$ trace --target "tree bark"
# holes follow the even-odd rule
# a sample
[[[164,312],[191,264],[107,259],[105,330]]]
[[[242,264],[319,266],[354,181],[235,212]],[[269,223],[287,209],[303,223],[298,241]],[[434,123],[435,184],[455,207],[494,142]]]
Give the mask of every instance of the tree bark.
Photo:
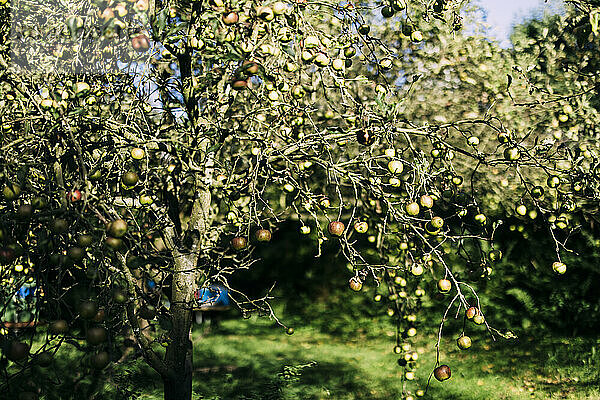
[[[163,378],[164,386],[164,400],[192,400],[192,359],[193,351],[191,343],[187,338],[188,344],[185,353],[185,360],[183,365],[178,365],[169,372],[171,376]]]

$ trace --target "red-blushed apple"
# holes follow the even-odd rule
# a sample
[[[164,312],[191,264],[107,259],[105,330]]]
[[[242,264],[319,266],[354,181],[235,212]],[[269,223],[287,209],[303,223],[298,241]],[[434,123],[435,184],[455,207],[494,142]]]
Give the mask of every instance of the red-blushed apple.
[[[357,276],[353,277],[349,280],[349,287],[354,291],[360,291],[362,288],[362,282]]]
[[[469,307],[466,311],[466,315],[467,319],[473,319],[479,312],[477,308],[475,307]]]
[[[339,221],[333,221],[329,223],[328,227],[328,231],[332,236],[336,236],[338,237],[342,235],[345,229],[345,226],[343,222]]]
[[[440,365],[440,366],[434,369],[434,376],[438,381],[442,382],[450,378],[451,376],[451,371],[449,366],[447,365]]]
[[[132,37],[131,42],[132,48],[136,51],[140,52],[144,52],[148,50],[150,46],[150,43],[148,37],[144,34],[139,34],[139,35]]]
[[[239,15],[235,12],[229,12],[222,15],[222,20],[224,24],[228,26],[232,25],[237,24],[239,20]]]
[[[238,237],[234,237],[231,241],[231,246],[236,250],[241,250],[247,247],[247,240],[245,237],[239,236]]]

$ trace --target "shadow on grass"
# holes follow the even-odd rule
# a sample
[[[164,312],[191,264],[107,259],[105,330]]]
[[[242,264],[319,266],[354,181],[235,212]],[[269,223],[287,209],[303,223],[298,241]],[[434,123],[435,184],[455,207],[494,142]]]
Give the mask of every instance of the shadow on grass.
[[[292,399],[318,399],[328,396],[340,399],[342,395],[350,393],[357,399],[381,399],[389,397],[373,397],[370,393],[371,387],[361,378],[359,370],[343,360],[335,361],[326,361],[318,360],[313,365],[312,360],[305,359],[302,353],[298,351],[287,352],[285,355],[276,351],[267,354],[260,352],[252,353],[245,350],[245,357],[238,359],[215,354],[206,348],[195,354],[194,391],[198,394],[206,397],[215,396],[220,399],[269,400]]]

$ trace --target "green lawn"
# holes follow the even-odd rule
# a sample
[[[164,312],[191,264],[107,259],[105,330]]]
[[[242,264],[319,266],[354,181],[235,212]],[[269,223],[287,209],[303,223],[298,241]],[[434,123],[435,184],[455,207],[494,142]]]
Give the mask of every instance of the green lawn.
[[[402,369],[395,363],[398,356],[392,353],[393,339],[385,333],[378,339],[366,339],[362,337],[346,340],[319,333],[310,328],[297,327],[294,335],[289,336],[266,319],[226,320],[218,328],[208,332],[197,325],[194,332],[194,383],[195,399],[229,400],[311,399],[364,400],[394,400],[402,398]],[[600,341],[579,338],[534,340],[525,338],[510,342],[474,338],[473,347],[468,350],[458,350],[453,339],[443,341],[441,360],[452,367],[452,378],[442,384],[433,379],[424,398],[473,400],[486,399],[600,399],[598,366],[600,359],[596,351]],[[39,371],[36,379],[62,383],[51,396],[46,385],[45,399],[162,399],[159,377],[140,361],[109,367],[113,374],[85,376],[72,357],[81,353],[71,351],[68,345],[61,351],[53,368]],[[425,387],[435,359],[435,337],[431,335],[419,339],[413,346],[419,353],[417,378],[406,386],[414,394],[416,389]],[[120,396],[114,395],[117,387],[121,392]],[[98,388],[101,394],[92,395]]]
[[[218,331],[203,335],[198,331],[195,337],[195,372],[194,389],[202,398],[231,399],[400,399],[402,391],[402,369],[395,364],[398,356],[392,353],[393,339],[385,336],[375,340],[342,340],[318,333],[308,328],[299,328],[294,335],[288,336],[265,320],[225,321]],[[442,360],[452,367],[453,375],[451,379],[443,383],[432,380],[425,398],[473,400],[478,399],[600,399],[599,376],[596,370],[599,359],[595,353],[597,342],[582,339],[537,341],[528,338],[510,342],[485,340],[475,341],[472,349],[460,351],[451,340],[443,342]],[[422,338],[413,346],[420,354],[416,379],[407,386],[414,391],[418,387],[425,387],[429,374],[435,363],[434,336]]]

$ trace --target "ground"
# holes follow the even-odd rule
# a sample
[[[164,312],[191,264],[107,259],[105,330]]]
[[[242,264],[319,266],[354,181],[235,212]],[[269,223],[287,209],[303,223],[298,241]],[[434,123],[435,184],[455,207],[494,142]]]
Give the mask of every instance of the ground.
[[[401,399],[402,370],[396,363],[398,356],[392,352],[394,341],[393,332],[385,332],[375,338],[349,334],[347,339],[320,333],[313,328],[297,326],[294,334],[290,336],[266,318],[248,320],[230,319],[207,331],[205,327],[196,325],[194,331],[194,400],[282,400],[293,399],[380,400]],[[473,346],[467,350],[459,350],[451,333],[442,342],[441,361],[452,367],[452,379],[442,383],[432,379],[424,399],[468,400],[499,399],[600,399],[600,376],[598,372],[600,339],[548,337],[540,338],[522,336],[518,339],[493,341],[482,331],[483,335],[474,336]],[[163,398],[160,378],[138,358],[119,366],[110,365],[104,374],[87,375],[78,363],[86,361],[80,353],[68,349],[73,347],[65,343],[61,348],[53,367],[44,369],[36,367],[38,383],[45,379],[47,385],[60,383],[45,399],[80,399],[82,394],[89,399],[133,399],[156,400]],[[425,388],[435,362],[435,332],[420,334],[412,347],[419,353],[417,378],[409,385],[414,393],[417,387]],[[114,373],[111,378],[107,374],[112,368]]]
[[[202,334],[197,330],[194,335],[195,361],[194,389],[201,399],[336,399],[340,400],[369,399],[401,399],[402,373],[396,362],[398,356],[392,353],[393,338],[343,340],[316,332],[310,328],[298,327],[293,336],[288,336],[266,320],[232,321],[224,321],[218,330]],[[529,337],[511,341],[500,340],[495,342],[487,338],[474,341],[470,350],[458,350],[453,339],[443,340],[441,359],[452,367],[452,379],[443,383],[432,380],[425,398],[473,400],[488,399],[600,399],[597,349],[598,343],[589,339],[566,339],[556,338],[539,340]],[[418,340],[414,347],[420,354],[416,381],[423,388],[435,363],[435,336],[429,335]],[[155,399],[151,394],[140,397],[144,399]]]

